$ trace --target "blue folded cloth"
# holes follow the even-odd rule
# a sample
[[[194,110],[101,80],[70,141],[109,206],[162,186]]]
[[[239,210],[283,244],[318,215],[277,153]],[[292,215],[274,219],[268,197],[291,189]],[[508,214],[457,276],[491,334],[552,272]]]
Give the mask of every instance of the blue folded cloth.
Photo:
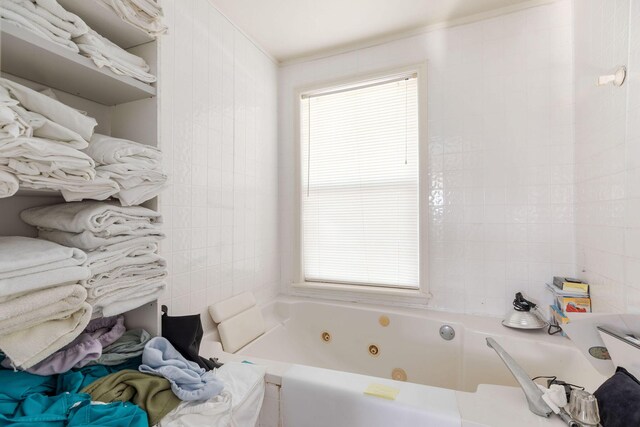
[[[142,364],[139,368],[139,372],[165,377],[171,384],[172,390],[177,397],[184,401],[200,401],[207,400],[218,395],[225,385],[215,376],[213,371],[207,371],[194,362],[185,359],[171,344],[168,340],[162,337],[154,337],[145,346],[142,357]]]

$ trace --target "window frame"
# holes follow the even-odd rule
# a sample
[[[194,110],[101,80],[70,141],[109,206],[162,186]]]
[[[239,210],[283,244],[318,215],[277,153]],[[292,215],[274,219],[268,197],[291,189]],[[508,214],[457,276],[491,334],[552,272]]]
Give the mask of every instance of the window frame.
[[[293,95],[295,156],[294,233],[295,244],[293,249],[294,275],[293,283],[289,284],[288,293],[292,295],[334,300],[409,306],[425,306],[431,297],[428,285],[428,238],[429,216],[428,194],[425,190],[428,186],[427,90],[427,62],[422,62],[401,67],[351,75],[341,78],[296,88]],[[386,287],[374,284],[357,285],[325,282],[307,282],[304,275],[303,230],[302,217],[303,213],[302,188],[302,168],[301,101],[303,95],[315,92],[324,91],[365,82],[378,80],[409,73],[417,74],[418,96],[418,202],[419,250],[419,287],[415,289]]]

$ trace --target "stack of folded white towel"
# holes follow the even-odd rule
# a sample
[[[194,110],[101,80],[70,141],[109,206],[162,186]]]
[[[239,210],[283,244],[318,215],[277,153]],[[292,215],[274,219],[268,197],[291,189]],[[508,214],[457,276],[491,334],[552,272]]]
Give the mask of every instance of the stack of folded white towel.
[[[116,74],[129,76],[147,83],[155,82],[156,78],[150,71],[149,65],[141,58],[128,52],[95,32],[78,16],[65,10],[56,0],[0,0],[0,18],[4,21],[26,29],[40,36],[92,59],[99,68],[106,66]],[[161,15],[161,10],[155,3],[148,0],[133,0],[144,7],[129,4],[121,6],[116,1],[107,3],[128,23],[139,14],[131,12],[136,9],[143,17],[149,13],[158,15],[153,19],[149,20],[149,24],[156,34],[160,34],[166,31],[166,27],[156,21]],[[142,18],[139,23],[143,24],[148,21]]]
[[[161,152],[158,148],[123,139],[98,134],[94,134],[88,148],[83,151],[96,162],[96,170],[99,177],[105,178],[115,181],[121,189],[113,196],[119,199],[123,206],[138,205],[156,196],[165,188],[167,176],[163,171],[161,166],[162,160]]]
[[[0,78],[0,98],[9,97],[6,106],[13,115],[14,123],[20,123],[17,137],[11,135],[0,139],[0,170],[9,175],[0,179],[6,183],[6,191],[0,191],[0,197],[10,195],[16,191],[15,182],[11,183],[8,176],[13,176],[23,188],[60,190],[67,201],[81,200],[86,198],[104,200],[119,191],[119,186],[113,180],[96,176],[95,163],[92,158],[80,150],[88,147],[94,128],[97,124],[96,120],[81,113],[57,100],[7,79]]]
[[[156,1],[152,0],[102,0],[105,4],[109,6],[125,21],[144,31],[154,37],[164,34],[167,30],[167,26],[162,23],[163,11]]]
[[[12,361],[15,366],[26,369],[38,363],[74,340],[86,327],[92,315],[91,307],[86,301],[87,291],[78,283],[90,277],[90,270],[83,265],[87,259],[87,255],[81,250],[38,239],[14,236],[12,237],[0,237],[0,348]]]
[[[77,52],[79,51],[78,47],[71,38],[80,36],[88,31],[88,27],[82,19],[61,7],[56,0],[0,0],[0,15],[2,19],[29,30],[60,45]]]
[[[160,214],[152,210],[138,206],[124,207],[109,202],[77,202],[27,209],[20,214],[23,221],[38,228],[39,237],[64,245],[84,249],[87,253],[87,260],[83,265],[91,270],[91,275],[80,282],[88,291],[87,302],[91,304],[95,315],[111,316],[125,312],[158,298],[166,286],[164,281],[167,274],[165,260],[157,254],[158,243],[164,236],[159,227],[161,220]]]
[[[107,67],[116,74],[129,76],[146,83],[152,83],[157,80],[155,76],[149,72],[150,67],[145,60],[128,52],[97,33],[93,29],[88,32],[74,39],[81,53],[91,59],[100,68]]]

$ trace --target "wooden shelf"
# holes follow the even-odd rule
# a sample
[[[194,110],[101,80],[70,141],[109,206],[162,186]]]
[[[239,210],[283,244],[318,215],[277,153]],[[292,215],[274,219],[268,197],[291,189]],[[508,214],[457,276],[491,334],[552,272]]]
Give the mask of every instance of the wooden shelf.
[[[154,38],[136,27],[122,20],[111,7],[99,0],[58,0],[58,3],[67,10],[79,16],[93,29],[100,34],[119,46],[126,49],[155,40]]]
[[[2,71],[38,83],[109,106],[156,96],[156,88],[127,76],[119,76],[106,68],[98,69],[92,60],[29,31],[5,21],[1,27],[1,59]]]

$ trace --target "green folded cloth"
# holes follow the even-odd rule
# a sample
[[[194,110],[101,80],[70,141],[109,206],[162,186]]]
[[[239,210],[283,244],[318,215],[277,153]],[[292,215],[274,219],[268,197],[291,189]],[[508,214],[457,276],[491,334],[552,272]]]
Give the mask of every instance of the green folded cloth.
[[[91,394],[92,400],[107,403],[118,401],[130,401],[148,413],[149,426],[155,425],[166,415],[178,406],[182,402],[172,391],[169,381],[164,378],[139,372],[134,370],[124,370],[101,378],[84,388],[81,392]]]

